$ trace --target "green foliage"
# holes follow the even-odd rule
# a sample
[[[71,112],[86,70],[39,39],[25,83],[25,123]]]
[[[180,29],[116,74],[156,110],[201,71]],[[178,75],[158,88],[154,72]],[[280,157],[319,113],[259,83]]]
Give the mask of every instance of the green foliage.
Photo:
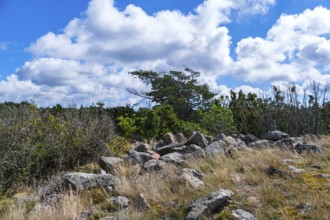
[[[136,122],[136,118],[134,114],[132,117],[124,116],[120,116],[117,118],[118,124],[121,129],[121,134],[126,138],[132,137],[132,135],[136,133],[137,129]]]
[[[195,109],[200,108],[205,108],[210,105],[215,94],[211,92],[206,84],[200,85],[197,79],[200,75],[200,73],[188,68],[185,68],[185,72],[171,71],[168,73],[158,73],[151,71],[139,71],[131,72],[130,74],[139,78],[147,85],[151,85],[151,91],[147,92],[143,91],[128,90],[134,94],[138,95],[151,100],[151,101],[161,105],[166,104],[171,106],[179,119],[186,120],[191,120],[196,119]]]
[[[93,112],[86,109],[79,109],[71,108],[63,109],[54,116],[51,109],[39,109],[34,105],[25,103],[20,105],[14,105],[0,104],[0,145],[0,183],[1,191],[5,190],[16,182],[31,184],[36,180],[44,178],[57,172],[74,168],[75,166],[82,165],[97,160],[100,156],[109,154],[106,143],[114,137],[114,127],[112,121],[109,116],[104,115],[96,117]]]
[[[233,117],[232,111],[228,108],[221,106],[217,105],[213,105],[210,109],[211,110],[205,111],[200,110],[198,111],[200,118],[200,123],[202,128],[208,131],[208,133],[215,136],[216,135],[220,133],[231,134],[236,132],[236,129]]]
[[[108,148],[111,153],[112,156],[121,156],[127,153],[130,149],[130,145],[129,141],[125,138],[118,136],[109,141],[107,145],[108,145]]]

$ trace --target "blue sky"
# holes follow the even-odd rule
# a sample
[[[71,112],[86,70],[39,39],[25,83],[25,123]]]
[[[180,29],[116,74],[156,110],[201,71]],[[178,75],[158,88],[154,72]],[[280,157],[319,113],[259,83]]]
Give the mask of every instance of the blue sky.
[[[139,100],[126,92],[126,88],[144,88],[143,84],[126,73],[136,69],[152,69],[157,71],[180,70],[184,64],[202,72],[201,81],[209,84],[210,88],[225,94],[231,89],[261,93],[268,90],[273,85],[285,86],[286,82],[295,82],[302,92],[312,79],[325,86],[330,84],[330,2],[325,0],[191,0],[187,1],[165,0],[116,0],[59,0],[55,1],[45,0],[0,0],[0,102],[11,101],[33,100],[40,105],[66,104],[72,102],[87,104],[102,101],[109,105],[133,104]]]

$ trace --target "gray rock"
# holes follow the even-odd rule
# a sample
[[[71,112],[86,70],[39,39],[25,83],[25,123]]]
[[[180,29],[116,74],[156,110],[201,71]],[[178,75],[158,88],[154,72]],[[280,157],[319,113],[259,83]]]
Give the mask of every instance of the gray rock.
[[[212,141],[216,142],[222,140],[227,137],[225,134],[221,133],[217,136],[216,136],[214,140]]]
[[[177,144],[183,145],[187,143],[187,138],[181,133],[179,133],[175,135],[170,132],[166,134],[163,137],[164,144],[167,145],[174,143],[179,143]]]
[[[244,141],[241,141],[243,140],[233,138],[233,137],[228,136],[222,139],[222,141],[223,141],[228,145],[230,145],[234,147],[239,149],[243,149],[247,148],[247,147]]]
[[[193,220],[200,219],[201,217],[209,215],[219,211],[223,210],[223,208],[229,204],[229,200],[234,194],[232,191],[228,190],[221,189],[217,191],[212,193],[205,197],[203,197],[194,201],[188,208],[188,213],[186,217],[186,220]]]
[[[138,209],[142,210],[146,209],[150,209],[151,207],[151,206],[143,193],[140,193],[137,199],[137,205]]]
[[[293,138],[285,138],[280,140],[279,140],[273,143],[273,147],[274,147],[285,150],[289,150],[294,151],[295,146],[298,144]]]
[[[250,213],[244,210],[240,209],[236,209],[232,211],[232,215],[236,217],[237,218],[239,219],[237,220],[256,220],[256,217]]]
[[[133,164],[143,164],[149,160],[154,158],[151,157],[153,156],[148,153],[140,152],[138,152],[133,150],[132,152],[131,150],[125,159],[129,162]]]
[[[290,138],[290,136],[286,133],[281,131],[275,130],[276,131],[272,131],[268,132],[265,136],[265,139],[273,141],[277,141],[285,138]]]
[[[114,174],[116,168],[119,166],[123,164],[124,160],[118,157],[108,157],[102,156],[99,160],[99,166],[105,171],[109,173]]]
[[[220,141],[214,142],[213,143],[209,145],[204,149],[203,150],[206,154],[206,155],[210,156],[215,155],[221,153],[226,153],[226,152],[228,148],[228,144],[221,140]]]
[[[145,153],[151,150],[152,148],[149,144],[143,143],[139,143],[135,149],[134,150],[138,152],[145,152]]]
[[[163,155],[170,153],[171,153],[173,148],[180,147],[181,145],[177,143],[173,142],[175,143],[173,143],[163,146],[156,148],[155,151],[162,156]]]
[[[203,177],[204,174],[201,172],[194,169],[183,168],[181,173],[180,178],[186,181],[194,188],[198,188],[204,185],[204,182],[202,181]]]
[[[271,142],[268,140],[259,140],[255,142],[253,142],[251,143],[247,145],[247,146],[251,148],[256,149],[271,148],[272,146],[272,142]]]
[[[308,153],[314,153],[312,154],[321,153],[323,152],[323,149],[320,147],[315,145],[309,144],[297,144],[296,148],[295,146],[296,153],[297,151],[300,155],[301,154],[305,152]]]
[[[258,141],[259,139],[255,136],[251,134],[247,134],[245,135],[240,135],[240,139],[246,143],[246,144],[250,144],[250,143]]]
[[[84,211],[79,214],[75,219],[76,220],[84,220],[92,216],[93,212],[92,214],[92,211],[88,210],[86,211]]]
[[[112,203],[117,207],[115,208],[121,209],[125,209],[129,207],[130,202],[128,198],[121,196],[113,196],[115,197],[110,197],[110,201],[112,201]]]
[[[297,174],[305,172],[305,170],[304,169],[300,169],[296,167],[292,166],[289,166],[288,168],[289,172],[293,173],[297,173]]]
[[[74,173],[68,173],[64,175],[64,182],[66,187],[75,190],[84,190],[99,187],[103,187],[105,188],[109,186],[113,187],[118,185],[121,182],[119,178],[114,176],[110,174],[103,175],[101,174],[94,174],[80,173],[76,172]]]
[[[330,175],[328,174],[318,174],[317,176],[320,178],[330,178]]]
[[[100,220],[117,220],[117,218],[113,216],[108,216],[100,218]]]
[[[165,168],[166,167],[166,163],[164,161],[152,159],[148,161],[144,164],[143,169],[148,171],[155,170],[160,170]]]
[[[182,154],[175,152],[174,153],[170,153],[165,155],[160,158],[162,160],[168,163],[172,163],[180,165],[183,163],[183,159]]]
[[[208,145],[208,141],[207,140],[203,134],[199,132],[194,132],[191,137],[190,136],[187,142],[188,146],[190,144],[195,144],[203,148],[204,148]]]

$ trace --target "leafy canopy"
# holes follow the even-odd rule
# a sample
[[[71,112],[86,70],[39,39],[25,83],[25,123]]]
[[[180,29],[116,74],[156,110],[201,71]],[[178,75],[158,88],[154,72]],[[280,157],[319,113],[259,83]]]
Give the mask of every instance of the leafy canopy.
[[[146,85],[151,86],[151,91],[137,91],[132,89],[128,89],[131,93],[150,100],[157,104],[166,104],[172,106],[179,119],[188,120],[194,119],[197,115],[195,110],[198,108],[204,109],[210,107],[215,94],[209,90],[209,87],[205,84],[199,84],[198,79],[200,73],[185,67],[184,72],[176,71],[171,71],[168,73],[159,73],[152,71],[138,71],[130,72],[130,74],[137,77],[143,81]]]

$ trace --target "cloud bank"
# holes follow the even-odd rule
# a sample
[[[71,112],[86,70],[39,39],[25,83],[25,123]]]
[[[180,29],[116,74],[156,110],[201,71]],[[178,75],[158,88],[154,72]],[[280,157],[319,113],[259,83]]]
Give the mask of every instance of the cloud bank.
[[[49,105],[74,102],[84,104],[102,101],[109,105],[133,104],[139,100],[127,93],[126,88],[144,88],[143,84],[129,75],[127,72],[138,69],[151,69],[157,71],[167,71],[171,69],[181,69],[185,65],[203,72],[201,81],[208,83],[212,89],[230,89],[216,83],[223,76],[230,75],[246,82],[257,82],[288,81],[303,83],[307,80],[315,80],[330,84],[330,10],[322,7],[307,10],[300,14],[292,15],[282,15],[268,32],[266,38],[244,38],[235,47],[236,58],[231,57],[231,37],[226,24],[233,22],[233,18],[238,18],[266,14],[271,6],[276,5],[276,0],[208,0],[199,5],[187,15],[177,11],[161,11],[149,16],[143,9],[133,5],[129,5],[121,11],[115,7],[113,0],[91,0],[87,9],[80,18],[76,18],[70,21],[61,33],[50,32],[39,38],[26,49],[33,57],[6,79],[0,82],[0,101],[14,100],[14,101],[35,99],[39,105]],[[260,91],[256,88],[242,86],[244,91]]]

